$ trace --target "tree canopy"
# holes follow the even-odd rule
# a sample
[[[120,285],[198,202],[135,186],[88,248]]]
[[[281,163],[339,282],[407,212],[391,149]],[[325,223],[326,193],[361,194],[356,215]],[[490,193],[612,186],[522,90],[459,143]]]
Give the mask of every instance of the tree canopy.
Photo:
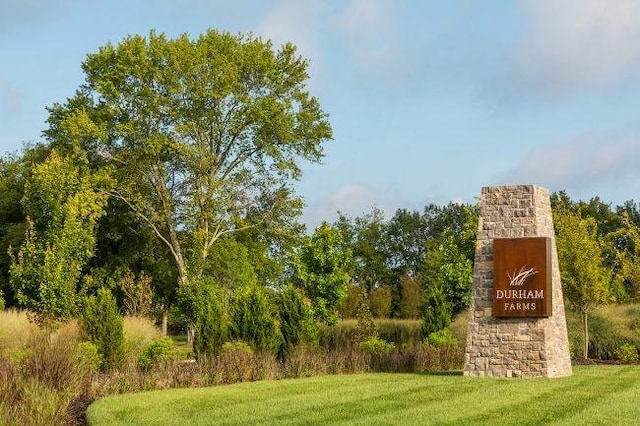
[[[290,218],[298,215],[302,204],[291,188],[291,182],[301,177],[300,161],[318,162],[323,154],[322,144],[332,137],[331,128],[316,98],[307,91],[307,61],[297,55],[294,45],[286,44],[276,51],[271,43],[250,35],[236,35],[210,30],[195,39],[183,35],[175,39],[151,32],[148,37],[130,36],[116,45],[108,44],[88,56],[83,65],[86,80],[73,98],[50,109],[48,137],[54,146],[81,145],[100,167],[111,167],[118,183],[110,195],[124,202],[169,250],[177,268],[180,283],[185,284],[199,276],[215,242],[223,235],[256,226],[286,225]]]

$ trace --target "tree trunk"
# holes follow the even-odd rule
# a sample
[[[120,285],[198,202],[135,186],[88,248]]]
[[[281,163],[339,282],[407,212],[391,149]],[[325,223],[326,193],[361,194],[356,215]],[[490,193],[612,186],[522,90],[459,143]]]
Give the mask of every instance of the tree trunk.
[[[588,313],[586,309],[583,309],[584,332],[584,359],[588,359],[589,334],[588,329]]]
[[[168,309],[169,308],[165,307],[162,312],[162,336],[166,338],[168,331]]]

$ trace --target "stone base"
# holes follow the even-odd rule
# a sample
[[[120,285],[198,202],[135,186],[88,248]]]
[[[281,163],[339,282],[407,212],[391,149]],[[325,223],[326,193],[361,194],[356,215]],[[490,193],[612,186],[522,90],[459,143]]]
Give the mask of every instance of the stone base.
[[[545,188],[531,185],[488,187],[482,189],[474,269],[474,280],[465,356],[464,375],[469,376],[514,377],[558,377],[572,375],[563,302],[549,194]],[[547,318],[528,318],[508,319],[492,317],[493,261],[493,238],[548,237],[552,240],[551,266],[552,270],[552,314]]]

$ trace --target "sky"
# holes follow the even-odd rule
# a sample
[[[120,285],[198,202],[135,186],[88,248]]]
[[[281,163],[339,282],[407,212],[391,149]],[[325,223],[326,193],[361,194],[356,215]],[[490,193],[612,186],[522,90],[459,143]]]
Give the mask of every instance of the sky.
[[[273,41],[275,47],[291,41],[310,62],[308,89],[319,101],[333,128],[334,139],[326,143],[323,164],[304,164],[304,175],[296,187],[306,203],[303,220],[311,229],[324,220],[335,221],[337,210],[354,218],[376,207],[391,215],[399,208],[421,211],[428,203],[476,202],[483,186],[510,184],[538,184],[552,191],[565,190],[572,198],[586,200],[596,196],[613,206],[640,197],[640,0],[236,0],[232,1],[204,0],[0,0],[0,155],[18,152],[25,143],[40,141],[46,125],[47,107],[71,97],[84,80],[81,65],[85,57],[109,42],[116,43],[131,34],[148,35],[152,28],[173,38],[185,32],[194,38],[210,28],[233,33],[251,33]]]

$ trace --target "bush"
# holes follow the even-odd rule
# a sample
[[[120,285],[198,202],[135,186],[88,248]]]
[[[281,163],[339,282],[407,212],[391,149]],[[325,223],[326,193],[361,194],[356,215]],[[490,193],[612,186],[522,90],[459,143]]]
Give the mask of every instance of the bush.
[[[632,363],[640,361],[640,357],[638,353],[638,349],[632,344],[628,343],[625,343],[618,348],[615,353],[617,359],[624,362],[628,363]]]
[[[84,337],[96,345],[102,361],[101,368],[104,371],[110,371],[120,366],[124,358],[124,345],[123,318],[118,312],[115,298],[108,289],[102,288],[98,290],[96,297],[92,296],[86,299],[83,314],[80,320],[79,324]]]
[[[423,337],[427,338],[431,333],[439,331],[449,326],[451,319],[451,305],[442,289],[438,287],[433,287],[425,295],[423,324],[422,333]]]
[[[78,343],[77,347],[78,353],[79,358],[82,365],[86,366],[87,369],[92,372],[97,372],[102,362],[102,359],[97,346],[91,342],[86,341]]]
[[[198,359],[206,359],[219,352],[228,335],[228,318],[223,305],[223,301],[225,297],[223,290],[207,279],[192,284],[182,289],[179,297],[182,314],[190,318],[194,329],[193,350]]]
[[[458,340],[454,337],[450,328],[445,328],[441,330],[430,334],[429,335],[426,340],[426,343],[437,347],[448,346],[454,346],[458,345]]]
[[[395,345],[393,343],[389,343],[377,337],[373,337],[358,344],[358,348],[367,355],[370,368],[375,371],[389,371],[389,359],[388,359],[395,349]]]
[[[256,285],[238,288],[234,292],[231,299],[231,307],[229,335],[231,339],[244,341],[250,345],[253,349],[275,353],[282,343],[282,335],[275,322],[275,312],[267,296],[265,289]]]
[[[138,358],[138,365],[141,370],[146,371],[167,361],[172,354],[173,346],[173,341],[167,337],[154,340],[144,348]]]
[[[383,357],[388,355],[395,350],[395,344],[387,342],[377,337],[373,337],[362,342],[358,345],[359,349],[371,356],[376,357]]]
[[[297,345],[307,343],[314,343],[317,341],[318,329],[313,317],[313,313],[310,306],[310,302],[304,298],[302,290],[289,285],[280,291],[277,295],[276,300],[280,325],[280,332],[282,333],[283,343],[281,350],[281,354],[288,353],[291,349]]]

